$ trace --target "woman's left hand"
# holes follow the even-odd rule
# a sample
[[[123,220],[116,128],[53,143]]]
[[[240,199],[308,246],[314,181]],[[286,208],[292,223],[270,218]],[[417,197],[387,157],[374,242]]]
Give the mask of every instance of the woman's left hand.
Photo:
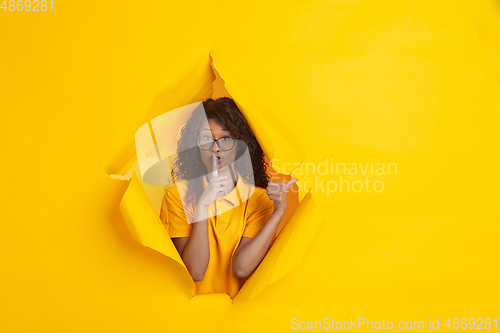
[[[281,182],[268,182],[267,191],[269,198],[274,201],[274,210],[283,214],[286,212],[287,206],[287,194],[289,189],[290,189],[294,182],[299,180],[296,178],[291,178],[286,184]]]

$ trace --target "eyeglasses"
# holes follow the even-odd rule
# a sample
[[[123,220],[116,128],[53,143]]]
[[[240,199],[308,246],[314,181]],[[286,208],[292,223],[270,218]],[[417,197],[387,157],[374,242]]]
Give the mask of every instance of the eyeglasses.
[[[212,137],[206,136],[200,136],[195,138],[197,138],[197,140],[198,146],[203,150],[209,150],[214,146],[214,142],[218,142],[217,143],[219,147],[222,151],[226,151],[231,150],[234,146],[235,141],[236,139],[232,137],[222,137],[218,139],[213,139]]]

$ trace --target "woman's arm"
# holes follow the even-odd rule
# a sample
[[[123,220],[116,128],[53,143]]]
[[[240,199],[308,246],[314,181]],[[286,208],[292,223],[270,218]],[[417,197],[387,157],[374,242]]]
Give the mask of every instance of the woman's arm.
[[[269,249],[277,229],[283,217],[285,212],[282,212],[274,210],[268,221],[260,231],[254,238],[243,237],[238,247],[233,256],[233,272],[240,278],[248,277],[259,265],[267,253]]]
[[[196,216],[195,220],[200,222],[193,223],[190,237],[184,238],[179,238],[173,239],[174,243],[180,254],[188,270],[194,281],[202,281],[210,260],[210,254],[208,236],[208,207],[200,207],[202,206],[196,208]]]
[[[274,210],[267,222],[253,239],[245,237],[242,238],[238,247],[233,256],[233,261],[232,268],[235,275],[241,278],[247,277],[256,269],[267,253],[269,249],[277,229],[287,209],[287,192],[294,182],[299,181],[294,177],[285,184],[278,182],[270,182],[268,188],[267,193],[270,199],[274,201]]]

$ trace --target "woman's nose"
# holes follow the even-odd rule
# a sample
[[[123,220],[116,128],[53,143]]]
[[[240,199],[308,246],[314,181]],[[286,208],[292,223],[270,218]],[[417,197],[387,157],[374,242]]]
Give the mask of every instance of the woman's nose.
[[[220,147],[218,146],[218,142],[214,141],[214,146],[213,144],[212,150],[213,152],[217,152],[220,151]]]

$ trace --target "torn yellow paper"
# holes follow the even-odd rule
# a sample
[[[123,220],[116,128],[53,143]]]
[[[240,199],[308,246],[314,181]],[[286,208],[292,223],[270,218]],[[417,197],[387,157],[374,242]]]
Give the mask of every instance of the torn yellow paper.
[[[256,98],[252,98],[251,94],[239,94],[234,86],[238,88],[237,84],[238,80],[232,80],[230,88],[226,86],[228,91],[234,99],[238,107],[242,112],[263,149],[267,157],[271,160],[273,165],[280,167],[285,163],[289,163],[293,164],[302,162],[306,156],[305,152],[298,146],[294,146],[289,140],[295,134],[288,131],[287,128],[282,126],[278,123],[271,124],[269,118],[270,113],[264,113],[269,110],[265,106],[258,103]],[[212,52],[211,55],[214,60],[213,65],[216,70],[221,66]],[[228,75],[221,75],[222,80],[226,80]]]
[[[150,247],[172,258],[186,268],[159,218],[159,213],[165,186],[172,186],[170,157],[176,154],[177,141],[180,137],[180,131],[193,112],[202,103],[196,102],[162,114],[140,127],[135,136],[138,163],[132,168],[135,173],[120,206],[123,215],[135,239],[145,246]],[[297,209],[291,204],[277,231],[270,251],[261,265],[267,268],[257,270],[245,284],[242,298],[252,298],[298,265],[307,249],[313,244],[325,221],[319,216],[314,215],[314,202],[308,186],[301,186],[300,181],[292,189],[299,189],[299,202],[308,192],[308,199],[301,203]],[[235,99],[239,109],[241,110],[269,160],[271,166],[281,170],[285,164],[295,166],[289,169],[290,175],[305,160],[305,154],[291,144],[285,137],[285,129],[273,126],[263,117],[258,116],[259,112],[255,112],[259,106],[253,103],[253,99],[247,99],[247,107]],[[126,177],[113,175],[115,178],[126,179]],[[217,77],[216,64],[212,64]],[[159,231],[161,236],[153,235]],[[158,226],[163,228],[160,232]],[[305,231],[304,226],[309,227]]]
[[[301,261],[306,252],[314,242],[324,224],[324,219],[314,211],[315,204],[309,192],[282,230],[278,230],[279,236],[274,242],[269,252],[259,267],[245,284],[241,292],[243,298],[253,298],[263,290],[297,266]],[[120,210],[134,239],[144,246],[151,248],[171,258],[184,267],[188,274],[186,278],[190,279],[189,274],[163,223],[159,220],[159,207],[165,187],[153,186],[144,183],[138,175],[136,166],[132,178],[120,204]],[[195,293],[195,281],[193,285],[193,296]],[[144,187],[148,189],[147,193]]]
[[[274,243],[269,252],[253,274],[246,282],[236,297],[234,301],[246,298],[252,298],[259,294],[268,286],[274,283],[299,265],[305,254],[314,243],[325,223],[325,219],[319,212],[310,193],[308,193],[297,209],[292,217]]]
[[[267,287],[292,270],[300,263],[304,255],[316,239],[324,224],[324,219],[318,214],[310,192],[300,204],[281,232],[263,261],[258,268],[248,280],[238,294],[237,298],[253,298]],[[140,180],[139,176],[134,172],[128,188],[120,203],[120,210],[133,236],[140,244],[153,249],[173,259],[185,268],[183,261],[170,238],[166,229],[159,218],[158,207],[162,197],[163,187],[150,186],[150,197],[146,192],[143,186],[149,186]],[[195,292],[195,283],[191,280],[193,284],[193,296]],[[152,204],[151,199],[156,200]],[[186,278],[189,278],[189,272]]]
[[[159,213],[165,187],[151,185],[145,182],[141,176],[146,175],[154,168],[170,177],[171,167],[163,162],[176,152],[176,144],[182,124],[186,122],[193,110],[201,104],[196,103],[160,116],[145,124],[137,131],[136,138],[137,153],[139,162],[134,165],[132,179],[120,205],[120,209],[134,238],[140,243],[170,257],[187,269],[173,244],[167,231],[159,219]],[[252,278],[250,286],[245,289],[247,297],[253,297],[295,267],[301,260],[305,252],[314,241],[322,225],[322,218],[313,218],[313,223],[308,225],[308,231],[302,230],[303,222],[310,221],[304,217],[313,211],[314,204],[310,192],[308,198],[293,215],[292,222],[287,224],[287,219],[290,215],[283,219],[275,235],[281,235],[273,244],[266,260],[276,263],[263,277],[259,278],[259,270],[255,273],[257,277]],[[158,172],[153,172],[148,182],[159,185],[168,185],[172,183],[170,178],[158,177]],[[290,145],[286,143],[285,155],[292,156],[296,159],[300,158],[294,152]],[[297,236],[301,239],[300,246],[297,246]],[[264,140],[267,144],[271,142]],[[290,211],[294,212],[291,206]]]
[[[135,125],[138,126],[151,119],[168,111],[192,104],[211,97],[213,92],[212,84],[216,78],[210,66],[211,59],[208,53],[209,49],[205,53],[193,52],[183,55],[183,61],[176,64],[173,69],[162,75],[162,79],[156,84],[154,89],[146,94],[140,104],[135,107],[135,112],[142,115],[143,120]],[[105,168],[108,174],[125,174],[137,160],[137,155],[134,150],[135,144],[134,139],[134,135],[137,131],[137,127],[122,129],[126,135],[114,139],[109,145],[109,150]],[[174,95],[171,93],[175,91]]]
[[[183,261],[170,238],[166,229],[150,201],[136,174],[134,173],[120,204],[120,210],[125,220],[132,235],[136,241],[145,246],[155,250],[174,260],[185,268]],[[189,277],[189,272],[186,270]]]

